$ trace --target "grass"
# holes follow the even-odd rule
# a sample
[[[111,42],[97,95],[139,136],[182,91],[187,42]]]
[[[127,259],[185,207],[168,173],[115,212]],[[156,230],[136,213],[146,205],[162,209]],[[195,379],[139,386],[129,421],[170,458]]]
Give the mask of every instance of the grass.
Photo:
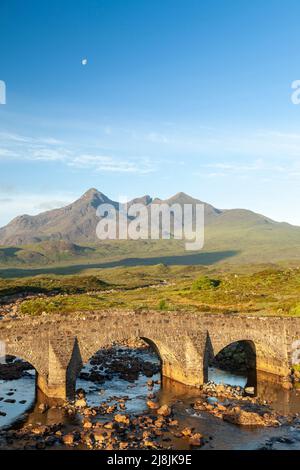
[[[89,291],[98,291],[107,288],[108,284],[97,276],[77,276],[49,277],[51,276],[43,277],[42,276],[31,278],[25,278],[9,280],[0,279],[0,297],[16,294],[25,293],[58,294],[70,294],[83,293]]]
[[[221,282],[220,280],[212,279],[206,276],[201,276],[200,278],[196,279],[193,283],[192,288],[195,290],[204,290],[211,289],[215,288],[219,286]]]
[[[67,276],[39,276],[31,278],[0,280],[0,298],[9,294],[24,292],[41,293],[42,297],[24,300],[19,310],[25,315],[34,315],[58,313],[66,313],[113,308],[143,310],[169,310],[217,313],[233,313],[259,315],[300,316],[300,268],[278,268],[268,267],[251,273],[219,271],[212,267],[186,266],[167,266],[159,264],[155,266],[133,267],[120,267],[93,271],[93,275]]]

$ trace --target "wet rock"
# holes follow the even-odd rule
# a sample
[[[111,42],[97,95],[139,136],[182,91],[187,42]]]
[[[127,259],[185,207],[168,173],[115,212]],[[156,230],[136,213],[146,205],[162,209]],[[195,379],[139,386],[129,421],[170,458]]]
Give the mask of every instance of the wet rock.
[[[170,425],[168,426],[174,426],[174,427],[179,425],[179,424],[178,420],[174,419],[171,419],[168,424]]]
[[[191,437],[193,433],[193,429],[189,427],[187,427],[182,430],[181,431],[181,435],[185,437]]]
[[[39,424],[41,425],[36,425],[31,429],[31,433],[35,435],[44,435],[47,431],[48,430],[47,426],[43,425]]]
[[[203,443],[203,438],[202,434],[198,433],[193,433],[189,438],[189,444],[196,447],[201,446]]]
[[[93,434],[87,434],[89,435],[85,435],[83,438],[84,443],[90,448],[92,448],[94,444],[94,438]]]
[[[114,405],[108,406],[106,409],[106,413],[109,414],[113,413],[117,408],[117,406],[115,403]]]
[[[156,445],[154,441],[153,443],[153,441],[149,439],[145,439],[143,442],[143,444],[145,447],[152,448],[156,448]]]
[[[94,440],[97,442],[104,442],[108,440],[111,436],[112,435],[112,431],[103,429],[94,429],[93,432]]]
[[[225,392],[226,392],[226,386],[223,384],[218,384],[217,386],[216,384],[215,390],[216,388],[216,392],[217,394],[221,394]]]
[[[73,445],[74,443],[74,435],[72,433],[68,433],[70,434],[67,434],[63,436],[62,437],[62,442],[66,445]]]
[[[157,414],[165,417],[170,416],[172,412],[171,408],[167,405],[162,405],[159,409],[158,407]]]
[[[206,410],[206,407],[202,400],[198,400],[193,404],[193,408],[197,411],[202,411]]]
[[[82,408],[87,406],[87,403],[85,399],[84,398],[80,398],[76,400],[75,403],[75,407],[78,408]]]
[[[121,414],[117,414],[114,417],[114,419],[117,423],[121,423],[127,425],[131,424],[130,423],[130,420],[128,416],[126,415]]]
[[[226,412],[227,409],[226,406],[223,405],[218,403],[217,406],[218,411],[222,412]]]
[[[107,422],[104,424],[104,428],[109,429],[113,429],[114,427],[114,423],[112,422]]]
[[[148,408],[153,409],[159,409],[159,405],[158,403],[151,400],[148,400],[147,403]]]
[[[119,444],[119,448],[120,450],[124,450],[128,448],[129,443],[127,442],[120,442]]]
[[[85,419],[83,422],[83,428],[86,429],[91,429],[93,426],[92,422],[89,420]]]
[[[243,410],[239,407],[235,407],[226,412],[223,416],[223,420],[229,422],[233,424],[249,426],[278,426],[279,424],[278,420],[271,415],[266,413],[262,416],[255,412],[247,411]]]
[[[164,419],[161,417],[156,420],[154,422],[155,427],[160,428],[164,426]]]

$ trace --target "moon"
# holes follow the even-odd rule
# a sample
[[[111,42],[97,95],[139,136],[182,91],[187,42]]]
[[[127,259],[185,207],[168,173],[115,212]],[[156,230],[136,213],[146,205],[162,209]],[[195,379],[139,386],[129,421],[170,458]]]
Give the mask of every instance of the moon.
[[[82,59],[81,63],[83,64],[81,65],[87,65],[88,61],[87,58],[83,58],[85,59]]]

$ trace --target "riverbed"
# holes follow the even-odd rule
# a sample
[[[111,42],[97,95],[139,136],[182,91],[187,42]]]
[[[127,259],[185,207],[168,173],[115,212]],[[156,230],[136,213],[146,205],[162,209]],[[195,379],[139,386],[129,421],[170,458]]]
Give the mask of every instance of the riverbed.
[[[151,391],[161,405],[167,404],[172,407],[174,419],[178,420],[180,428],[187,427],[194,428],[194,432],[201,433],[205,439],[201,449],[267,449],[300,449],[300,422],[292,425],[285,424],[279,427],[260,428],[240,426],[228,423],[206,412],[195,412],[191,405],[201,396],[199,391],[166,379],[162,380],[158,371],[150,378],[154,382]],[[0,441],[0,448],[34,448],[35,444],[21,441],[17,443],[6,437],[7,430],[18,429],[29,424],[41,424],[50,425],[62,423],[66,431],[73,430],[80,425],[82,418],[79,413],[69,417],[64,409],[52,405],[42,413],[39,407],[44,398],[35,392],[35,371],[24,371],[21,379],[0,381],[0,430],[2,434]],[[76,388],[84,388],[88,406],[98,406],[103,402],[114,402],[116,397],[125,398],[126,414],[134,417],[149,413],[147,402],[149,398],[149,374],[138,373],[136,378],[131,376],[126,379],[117,371],[109,372],[109,360],[107,366],[101,368],[102,375],[109,377],[100,383],[82,378],[77,379]],[[300,413],[300,395],[296,390],[286,391],[277,383],[264,376],[258,376],[255,391],[261,398],[272,402],[272,409],[286,415]],[[121,361],[127,360],[129,356],[159,366],[159,358],[149,349],[131,349],[124,347],[116,347],[112,354]],[[223,383],[243,387],[249,383],[249,377],[220,370],[216,368],[209,368],[209,379],[217,383]],[[158,442],[163,448],[190,449],[189,439],[166,432]],[[81,372],[89,374],[95,366],[89,362]],[[49,449],[62,448],[62,443],[58,440],[52,443]],[[98,416],[98,420],[105,420],[108,416]],[[75,448],[86,448],[82,444]]]

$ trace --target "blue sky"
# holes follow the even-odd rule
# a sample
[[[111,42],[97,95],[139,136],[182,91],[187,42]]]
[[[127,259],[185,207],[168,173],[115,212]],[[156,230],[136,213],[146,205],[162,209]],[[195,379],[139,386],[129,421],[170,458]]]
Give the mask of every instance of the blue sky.
[[[5,81],[7,89],[7,105],[0,105],[0,226],[22,212],[33,214],[71,202],[92,186],[115,199],[147,194],[164,198],[183,191],[221,208],[244,207],[277,219],[300,225],[300,107],[291,102],[292,82],[300,78],[299,29],[300,5],[299,0],[270,0],[246,2],[242,0],[125,0],[0,0],[0,79]],[[81,62],[85,57],[89,61],[85,66]]]

